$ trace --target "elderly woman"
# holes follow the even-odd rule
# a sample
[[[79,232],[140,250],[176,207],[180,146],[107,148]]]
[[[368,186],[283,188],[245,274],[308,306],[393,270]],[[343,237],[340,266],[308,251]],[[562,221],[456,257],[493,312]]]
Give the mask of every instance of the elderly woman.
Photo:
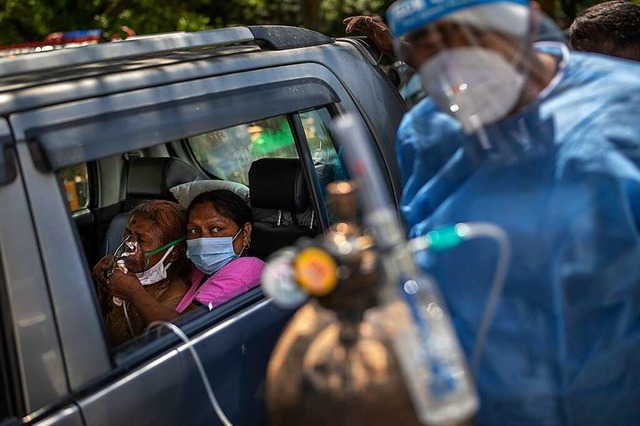
[[[94,267],[93,274],[97,282],[101,303],[106,319],[106,326],[109,339],[112,346],[118,345],[142,333],[151,321],[162,319],[172,319],[171,315],[163,315],[164,310],[172,313],[188,289],[187,275],[188,269],[188,262],[185,256],[186,247],[185,238],[186,215],[183,208],[177,203],[159,200],[142,202],[132,210],[130,219],[125,229],[124,240],[114,256],[106,256]]]
[[[232,192],[225,190],[216,190],[201,194],[194,198],[187,211],[188,223],[182,232],[187,234],[187,256],[193,263],[190,270],[190,286],[179,302],[171,306],[162,303],[142,288],[133,275],[116,270],[111,276],[109,280],[113,294],[130,302],[146,323],[157,320],[171,321],[184,312],[201,307],[209,310],[224,303],[259,284],[264,262],[254,257],[244,256],[249,245],[253,219],[251,210],[244,200]]]
[[[201,194],[194,198],[187,211],[188,220],[187,229],[187,256],[192,262],[191,287],[175,310],[180,313],[200,305],[211,309],[220,305],[258,285],[264,264],[260,259],[246,255],[246,250],[250,247],[253,218],[251,210],[244,200],[229,190],[216,190]]]

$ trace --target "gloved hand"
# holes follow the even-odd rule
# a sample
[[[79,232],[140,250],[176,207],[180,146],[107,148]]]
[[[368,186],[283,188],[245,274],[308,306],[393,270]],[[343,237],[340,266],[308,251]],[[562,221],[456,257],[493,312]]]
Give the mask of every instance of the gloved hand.
[[[384,23],[380,17],[374,16],[352,16],[344,19],[342,23],[346,25],[345,33],[349,34],[355,31],[359,31],[371,39],[376,46],[381,52],[393,55],[393,49],[392,36],[389,27]]]

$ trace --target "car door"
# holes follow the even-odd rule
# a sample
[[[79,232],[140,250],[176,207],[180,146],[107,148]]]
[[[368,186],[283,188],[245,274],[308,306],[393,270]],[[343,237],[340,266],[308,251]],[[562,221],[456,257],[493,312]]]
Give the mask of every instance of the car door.
[[[2,320],[0,326],[0,383],[2,391],[0,397],[0,421],[21,418],[28,424],[78,426],[83,424],[79,408],[72,400],[61,341],[56,324],[58,314],[52,307],[50,300],[51,293],[42,263],[44,247],[38,238],[33,219],[29,193],[25,192],[25,181],[18,162],[19,152],[25,145],[15,146],[7,121],[0,118],[0,204],[2,212],[0,216],[0,312]]]

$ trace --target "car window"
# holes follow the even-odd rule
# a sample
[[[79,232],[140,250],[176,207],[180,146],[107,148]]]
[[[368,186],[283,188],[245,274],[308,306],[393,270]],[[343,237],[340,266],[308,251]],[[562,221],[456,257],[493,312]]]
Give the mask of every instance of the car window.
[[[297,158],[298,154],[296,149],[292,129],[285,115],[272,118],[239,125],[225,129],[207,133],[188,138],[188,143],[196,159],[205,170],[210,174],[221,179],[234,181],[248,185],[248,171],[251,164],[254,160],[266,157],[289,158]]]
[[[318,180],[320,185],[325,204],[326,204],[326,186],[333,182],[347,179],[346,170],[341,160],[339,150],[337,149],[330,132],[331,115],[326,108],[321,108],[300,113],[300,116]],[[332,212],[328,211],[329,218],[330,222],[333,222]]]
[[[186,138],[186,144],[193,156],[191,160],[193,171],[197,173],[196,161],[201,168],[218,178],[248,185],[248,171],[254,161],[265,157],[296,160],[302,156],[298,150],[307,148],[315,169],[315,177],[320,185],[321,195],[326,198],[326,187],[329,183],[347,178],[340,151],[333,140],[330,129],[331,115],[327,108],[320,108],[254,121]],[[285,229],[289,234],[300,231],[300,236],[312,236],[319,232],[312,206],[307,211],[296,213],[295,221],[290,211],[272,211],[267,208],[253,208],[256,225],[268,230],[278,226],[290,227]],[[116,206],[96,207],[104,210],[105,218],[96,226],[81,228],[82,224],[75,222],[81,241],[91,240],[92,235],[83,235],[92,229],[106,229],[106,234],[100,235],[100,248],[114,232],[111,228],[118,222],[121,228],[109,250],[101,250],[98,259],[107,254],[112,254],[120,243],[123,230],[128,220],[128,210],[141,200],[123,193],[124,198],[118,210],[124,210],[120,214],[109,208]],[[61,187],[71,213],[89,205],[89,174],[87,164],[66,167],[57,171],[60,181],[64,184]],[[131,322],[137,318],[130,305],[116,306],[105,285],[95,287],[106,330],[114,326],[116,320],[122,322],[119,326],[121,334],[139,334],[137,329],[132,333],[127,323],[127,316]],[[195,311],[186,312],[176,323],[182,327],[196,319],[210,314],[209,318],[223,318],[242,306],[257,300],[255,294],[244,293],[217,306],[210,313],[205,306]],[[119,343],[110,345],[115,350],[117,360],[123,357],[134,356],[141,346],[146,346],[159,336],[155,333],[139,335],[137,338],[119,339]],[[123,156],[110,156],[102,169],[120,160],[119,170],[127,170],[128,179],[140,174],[135,172],[135,163],[141,159],[128,160]],[[153,147],[140,151],[143,159],[148,160],[144,170],[152,170],[154,159],[165,165],[166,158],[153,158],[154,153],[160,152]],[[281,236],[262,235],[262,247],[271,244]],[[260,237],[254,232],[252,235],[252,254],[260,247]],[[293,124],[299,118],[304,134],[299,130],[298,138],[295,137]],[[154,187],[153,182],[144,181],[144,188]],[[123,315],[109,315],[110,310],[121,311]],[[97,262],[91,262],[87,269],[92,270]],[[119,171],[109,175],[112,178],[119,175]],[[287,241],[285,245],[293,244],[295,240]],[[296,146],[296,139],[304,144]],[[97,215],[101,221],[103,210]],[[160,181],[156,182],[159,189],[162,185]]]
[[[69,208],[73,212],[89,207],[89,177],[87,163],[81,164],[63,168],[58,172],[61,179],[65,193],[66,198]]]
[[[127,155],[134,143],[111,144],[109,149],[93,151],[89,163],[69,166],[62,162],[66,157],[58,157],[60,167],[53,166],[59,179],[61,192],[71,213],[90,206],[92,215],[75,215],[72,222],[83,246],[88,271],[92,272],[104,256],[114,253],[121,244],[131,209],[150,199],[167,199],[171,197],[165,179],[164,171],[171,169],[171,187],[179,183],[191,183],[205,171],[212,177],[248,185],[249,170],[256,160],[267,158],[275,159],[271,164],[291,164],[298,162],[304,165],[304,177],[310,185],[295,195],[310,198],[300,202],[301,210],[292,210],[290,203],[270,204],[268,199],[262,205],[250,206],[256,225],[246,245],[247,252],[263,261],[277,249],[293,244],[300,237],[313,237],[321,231],[320,213],[311,199],[317,196],[313,179],[319,174],[325,184],[343,177],[343,169],[329,131],[330,115],[327,109],[309,109],[306,101],[302,108],[268,118],[252,113],[243,124],[239,119],[228,120],[233,126],[207,127],[205,122],[182,134],[167,134],[166,139],[156,142],[157,134],[136,134],[136,143],[142,146],[134,157]],[[113,262],[96,269],[92,281],[96,305],[116,360],[138,356],[144,347],[157,340],[157,333],[144,334],[145,321],[130,304],[116,304],[107,281],[113,270]],[[185,314],[176,323],[188,330],[194,323],[213,324],[262,299],[259,286],[229,299],[200,302],[197,310],[188,311],[192,302],[188,300],[181,306],[183,295],[154,288],[152,283],[144,288],[152,296],[165,297],[168,308]],[[187,265],[185,273],[187,289],[193,284],[191,265]],[[156,244],[139,250],[149,254],[163,245]],[[128,270],[139,274],[147,271],[136,267]],[[90,197],[90,189],[94,189],[102,197]],[[309,157],[317,168],[308,170]],[[267,168],[261,171],[271,178],[271,169]],[[180,239],[183,235],[167,240],[165,244]],[[92,171],[96,173],[95,182],[90,182]],[[140,142],[148,139],[155,143]],[[174,159],[174,167],[168,167]],[[95,206],[90,199],[96,198]]]
[[[251,122],[215,131],[208,132],[186,139],[190,149],[199,165],[212,175],[227,180],[248,184],[248,173],[252,163],[257,159],[268,157],[283,159],[298,159],[299,155],[289,117],[285,115]],[[122,241],[123,230],[129,219],[129,210],[142,202],[160,198],[160,192],[153,197],[154,191],[163,191],[164,185],[160,174],[154,170],[167,167],[167,161],[175,161],[181,164],[176,171],[185,182],[191,182],[198,173],[197,166],[191,160],[191,168],[184,159],[161,157],[155,157],[160,150],[156,146],[140,151],[141,156],[131,160],[121,155],[102,158],[101,173],[107,173],[106,168],[112,166],[120,170],[126,170],[127,182],[119,204],[114,206],[97,206],[99,223],[97,229],[107,230],[101,237],[99,259],[106,255],[113,254]],[[109,339],[109,345],[114,352],[116,359],[125,359],[136,354],[139,349],[157,340],[159,333],[145,333],[140,317],[130,304],[117,305],[105,283],[108,272],[103,272],[102,282],[95,281],[97,299]],[[207,321],[225,318],[242,307],[261,299],[260,293],[256,291],[245,291],[231,299],[222,301],[219,305],[205,305],[197,301],[198,309],[181,311],[185,314],[174,322],[181,327],[198,322],[197,318]],[[88,168],[86,164],[62,168],[57,172],[61,187],[71,213],[88,206],[89,200]],[[316,115],[309,114],[307,120],[310,138],[319,163],[326,159],[336,156],[326,149],[331,146],[328,130]],[[304,213],[309,215],[311,211],[300,213],[298,217],[299,225],[307,233],[317,232],[317,227],[310,227]],[[74,221],[80,240],[91,240],[90,235],[83,235],[97,226],[86,227],[80,222]],[[142,186],[146,192],[141,200],[137,194],[127,194],[126,190],[132,185],[137,188]],[[267,221],[271,216],[272,212],[264,208],[255,220]],[[154,290],[152,284],[144,288],[153,296],[163,293],[164,289]],[[182,296],[172,298],[171,309],[185,309],[178,306]],[[192,270],[189,263],[185,277],[190,282]],[[193,172],[193,176],[182,176],[187,168]],[[110,179],[119,176],[120,172],[109,173]],[[93,270],[97,262],[88,265],[88,270]],[[156,246],[143,249],[148,252],[155,250]],[[255,238],[250,244],[256,245]]]

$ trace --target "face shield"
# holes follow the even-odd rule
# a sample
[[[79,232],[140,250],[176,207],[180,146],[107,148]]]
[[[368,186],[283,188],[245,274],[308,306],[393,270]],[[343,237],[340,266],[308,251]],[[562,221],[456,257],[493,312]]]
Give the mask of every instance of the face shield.
[[[524,96],[531,81],[535,81],[537,74],[542,72],[542,65],[538,65],[532,47],[542,21],[542,16],[530,8],[527,2],[474,0],[458,1],[426,0],[402,0],[393,4],[387,12],[389,24],[394,35],[394,47],[399,58],[413,66],[419,74],[426,92],[440,109],[457,119],[466,133],[478,132],[485,126],[496,122],[515,111],[525,102]]]

